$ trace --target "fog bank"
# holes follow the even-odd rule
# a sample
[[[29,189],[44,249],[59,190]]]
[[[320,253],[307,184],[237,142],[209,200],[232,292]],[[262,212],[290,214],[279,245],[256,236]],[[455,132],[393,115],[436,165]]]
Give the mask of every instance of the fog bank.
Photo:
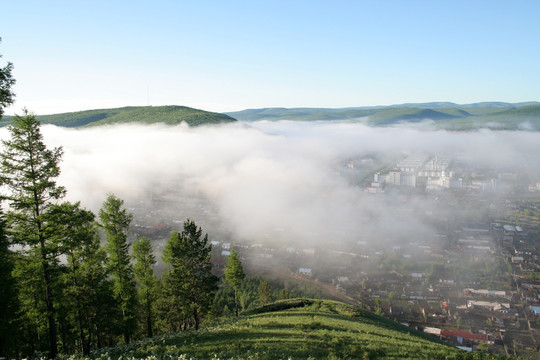
[[[167,196],[166,210],[177,214],[175,218],[195,217],[188,213],[186,206],[203,208],[214,216],[194,220],[214,231],[223,231],[233,238],[255,242],[274,239],[304,246],[353,241],[409,238],[413,229],[416,236],[431,236],[433,229],[416,218],[417,211],[428,211],[435,206],[426,198],[381,198],[364,192],[361,186],[346,176],[346,163],[355,159],[376,159],[381,162],[418,152],[453,154],[469,162],[507,171],[522,170],[536,174],[540,168],[540,134],[531,132],[503,132],[485,131],[462,133],[403,127],[375,128],[352,123],[322,122],[257,122],[198,127],[153,125],[127,125],[82,129],[69,129],[46,125],[41,129],[48,147],[63,146],[65,152],[59,182],[68,188],[67,200],[80,201],[86,207],[97,212],[107,193],[114,193],[124,199],[128,206],[134,206],[150,196]],[[0,133],[4,139],[7,131],[1,128]]]

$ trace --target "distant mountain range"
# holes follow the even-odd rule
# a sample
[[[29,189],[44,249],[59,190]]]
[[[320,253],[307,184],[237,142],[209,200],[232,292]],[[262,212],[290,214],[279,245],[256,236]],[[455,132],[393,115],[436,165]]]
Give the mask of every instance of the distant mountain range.
[[[453,130],[473,130],[481,128],[486,128],[502,130],[527,130],[540,131],[540,102],[513,103],[495,102],[486,102],[462,105],[446,102],[432,102],[430,103],[416,103],[386,106],[338,108],[274,108],[252,109],[225,113],[241,121],[278,120],[314,121],[319,120],[351,121],[364,123],[371,126],[389,126],[404,123],[431,122],[435,128]]]
[[[139,123],[143,124],[162,123],[172,125],[184,122],[191,126],[195,126],[207,124],[216,124],[237,121],[228,115],[180,106],[147,106],[145,107],[126,107],[111,109],[90,110],[50,115],[38,115],[37,118],[42,124],[53,124],[58,126],[69,127],[95,126],[126,123]],[[12,116],[4,116],[0,122],[0,126],[4,126],[11,123],[13,118]]]
[[[191,126],[226,123],[236,121],[281,120],[304,121],[346,121],[362,123],[371,126],[391,126],[401,124],[410,124],[426,122],[437,129],[468,131],[484,128],[499,130],[517,130],[540,131],[540,102],[507,103],[503,102],[486,102],[462,105],[446,102],[431,102],[429,103],[414,103],[384,106],[337,108],[273,108],[251,109],[221,114],[182,106],[152,106],[91,110],[50,115],[38,115],[37,118],[44,124],[52,124],[65,127],[83,127],[127,123],[139,123],[143,124],[160,123],[172,125],[184,122]],[[13,116],[4,116],[0,121],[0,127],[11,123]]]

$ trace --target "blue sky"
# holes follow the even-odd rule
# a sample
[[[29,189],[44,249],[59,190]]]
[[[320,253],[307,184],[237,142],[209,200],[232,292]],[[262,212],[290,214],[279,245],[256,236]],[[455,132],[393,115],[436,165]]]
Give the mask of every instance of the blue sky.
[[[5,113],[19,112],[24,107],[38,114],[46,114],[109,107],[177,104],[219,112],[265,107],[340,107],[395,104],[410,102],[449,101],[460,103],[487,101],[540,101],[540,21],[540,1],[204,1],[101,1],[33,1],[4,1],[0,23],[2,66],[8,61],[14,62],[17,100]]]

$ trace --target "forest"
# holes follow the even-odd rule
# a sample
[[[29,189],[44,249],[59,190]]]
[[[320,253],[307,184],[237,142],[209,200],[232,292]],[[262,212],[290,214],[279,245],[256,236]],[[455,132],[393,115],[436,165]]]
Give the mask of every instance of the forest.
[[[47,149],[43,142],[39,123],[33,115],[27,113],[14,119],[14,125],[9,128],[11,138],[3,141],[3,149],[0,155],[3,186],[6,190],[2,197],[6,210],[0,222],[2,304],[0,356],[19,358],[41,353],[52,359],[59,353],[89,353],[91,349],[122,343],[130,343],[134,338],[191,328],[198,329],[201,320],[212,310],[215,315],[220,315],[227,303],[227,297],[221,294],[214,308],[214,296],[218,288],[219,279],[213,274],[210,259],[211,246],[207,235],[190,219],[185,220],[183,231],[171,233],[163,254],[163,260],[168,268],[159,280],[154,273],[155,258],[150,241],[145,238],[136,239],[130,252],[128,233],[132,217],[123,206],[123,200],[110,193],[97,215],[75,203],[62,202],[66,190],[54,181],[60,172],[61,148]],[[233,254],[228,260],[236,270],[225,277],[234,290],[233,308],[238,315],[237,294],[244,275],[239,258]]]

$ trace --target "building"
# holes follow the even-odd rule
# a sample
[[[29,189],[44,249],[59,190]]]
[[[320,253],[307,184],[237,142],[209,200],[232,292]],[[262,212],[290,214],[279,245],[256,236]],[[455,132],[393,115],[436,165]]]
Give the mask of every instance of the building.
[[[471,309],[478,309],[492,311],[497,311],[507,313],[510,308],[510,304],[508,303],[500,303],[496,302],[480,301],[471,300],[467,301],[467,307]]]
[[[401,185],[401,170],[397,169],[392,169],[389,173],[388,179],[387,183],[398,186]]]
[[[396,168],[405,173],[411,173],[416,174],[418,170],[422,167],[429,157],[423,154],[413,154],[402,160],[397,163]]]

